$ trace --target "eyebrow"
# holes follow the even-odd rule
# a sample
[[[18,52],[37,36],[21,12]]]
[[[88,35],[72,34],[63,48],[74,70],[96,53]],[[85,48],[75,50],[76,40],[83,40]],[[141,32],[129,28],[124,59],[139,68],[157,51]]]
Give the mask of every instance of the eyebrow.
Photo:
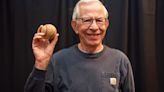
[[[105,18],[106,20],[106,17],[95,17],[97,18],[89,17],[79,17],[75,19],[82,19],[86,18],[97,19]]]

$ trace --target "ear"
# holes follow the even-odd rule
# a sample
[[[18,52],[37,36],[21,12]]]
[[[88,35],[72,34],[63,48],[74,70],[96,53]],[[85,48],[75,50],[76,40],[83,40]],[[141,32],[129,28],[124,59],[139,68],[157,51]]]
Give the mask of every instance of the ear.
[[[76,21],[72,20],[71,23],[71,25],[75,33],[78,34],[77,25]]]
[[[108,28],[109,24],[109,19],[106,19],[106,24],[105,22],[106,28]]]

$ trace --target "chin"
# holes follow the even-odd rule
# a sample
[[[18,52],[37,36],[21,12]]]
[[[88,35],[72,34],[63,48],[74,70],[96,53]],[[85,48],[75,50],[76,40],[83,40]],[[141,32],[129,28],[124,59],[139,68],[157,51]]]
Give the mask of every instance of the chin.
[[[93,47],[98,46],[102,43],[98,41],[89,41],[88,44],[90,46],[95,46]]]

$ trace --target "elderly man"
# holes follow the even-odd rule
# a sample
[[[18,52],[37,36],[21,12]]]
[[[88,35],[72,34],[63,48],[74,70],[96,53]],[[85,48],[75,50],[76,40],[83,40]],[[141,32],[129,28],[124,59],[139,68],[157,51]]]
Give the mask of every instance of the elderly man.
[[[133,74],[130,62],[129,61],[125,54],[118,50],[109,47],[103,44],[102,41],[105,37],[106,31],[109,25],[108,17],[108,13],[104,5],[98,0],[80,0],[76,5],[73,13],[71,25],[75,33],[79,36],[80,42],[68,48],[59,51],[54,54],[53,55],[53,51],[58,39],[58,34],[54,34],[54,38],[50,43],[48,39],[44,38],[45,33],[42,33],[39,31],[34,35],[32,46],[35,59],[35,64],[33,69],[26,83],[25,88],[25,92],[135,92]],[[41,26],[40,28],[38,30],[41,30]]]

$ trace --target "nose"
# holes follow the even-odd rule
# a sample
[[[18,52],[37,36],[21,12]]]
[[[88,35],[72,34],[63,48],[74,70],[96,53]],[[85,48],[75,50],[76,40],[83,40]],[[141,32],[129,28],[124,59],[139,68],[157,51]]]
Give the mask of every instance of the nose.
[[[94,19],[90,26],[90,29],[95,30],[97,30],[99,27],[96,22]]]

